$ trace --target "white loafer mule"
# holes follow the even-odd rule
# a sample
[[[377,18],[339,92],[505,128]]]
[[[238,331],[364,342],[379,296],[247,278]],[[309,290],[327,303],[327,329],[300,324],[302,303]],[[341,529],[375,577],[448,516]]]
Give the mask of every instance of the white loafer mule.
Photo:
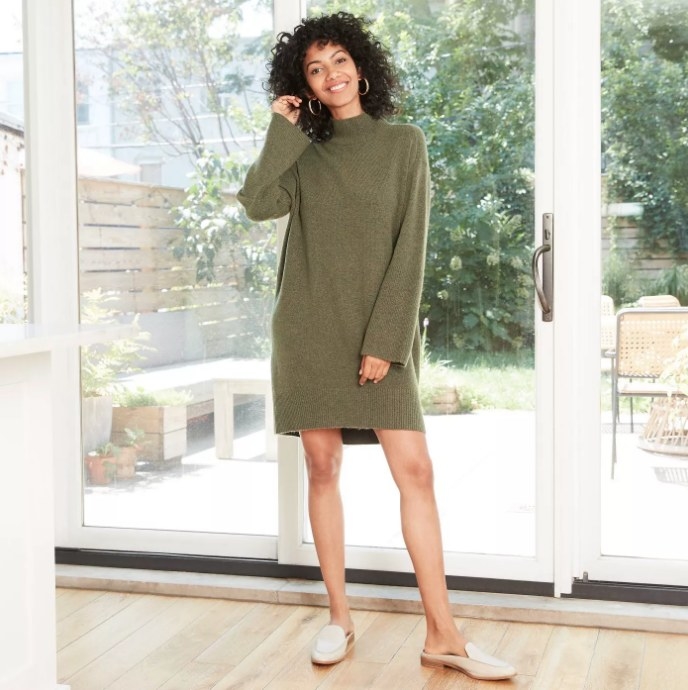
[[[318,664],[335,664],[343,660],[354,642],[354,632],[346,633],[342,627],[335,625],[327,625],[321,630],[316,639],[311,652],[311,662]]]
[[[465,647],[467,657],[450,654],[429,654],[422,651],[421,658],[421,665],[428,667],[445,667],[460,671],[475,679],[482,680],[494,680],[507,679],[517,675],[514,667],[500,660],[485,653],[472,643],[468,642]]]

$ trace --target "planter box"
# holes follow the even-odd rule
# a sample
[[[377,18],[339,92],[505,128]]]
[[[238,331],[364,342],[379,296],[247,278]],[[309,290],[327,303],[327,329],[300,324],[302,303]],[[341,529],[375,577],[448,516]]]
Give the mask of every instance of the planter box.
[[[457,414],[459,407],[459,397],[454,386],[448,385],[444,387],[439,387],[434,391],[430,400],[425,406],[424,412],[431,415],[452,414]]]
[[[141,448],[138,454],[139,459],[150,462],[160,467],[179,463],[186,452],[187,444],[187,424],[186,405],[177,406],[129,407],[113,407],[113,423],[112,442],[118,445],[124,444],[127,439],[125,429],[141,429],[145,435],[139,443]]]

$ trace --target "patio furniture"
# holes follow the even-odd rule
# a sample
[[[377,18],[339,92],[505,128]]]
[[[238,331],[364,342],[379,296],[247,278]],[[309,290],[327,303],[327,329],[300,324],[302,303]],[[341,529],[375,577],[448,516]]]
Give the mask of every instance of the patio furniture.
[[[265,430],[266,442],[265,455],[267,460],[275,460],[277,456],[277,441],[274,431],[274,422],[272,404],[272,390],[270,377],[267,372],[260,377],[248,378],[237,377],[216,379],[214,383],[214,423],[216,454],[219,459],[232,459],[234,452],[234,395],[265,395]]]
[[[642,308],[668,308],[679,307],[681,306],[679,301],[674,295],[648,295],[642,296],[637,300],[637,307]]]
[[[607,295],[601,295],[601,315],[600,332],[601,358],[601,371],[606,372],[611,371],[615,348],[616,328],[615,306],[612,298]]]
[[[631,401],[631,431],[633,432],[633,405],[632,401],[634,397],[664,397],[677,393],[678,389],[674,386],[657,381],[667,364],[676,354],[679,348],[678,337],[688,326],[688,308],[675,308],[653,309],[635,308],[619,310],[616,319],[616,346],[612,368],[612,478],[616,462],[616,434],[619,417],[619,401],[621,397],[629,397]]]
[[[639,446],[645,450],[652,452],[670,455],[688,456],[688,398],[682,394],[673,394],[673,395],[654,401],[652,405],[649,417],[639,441]]]

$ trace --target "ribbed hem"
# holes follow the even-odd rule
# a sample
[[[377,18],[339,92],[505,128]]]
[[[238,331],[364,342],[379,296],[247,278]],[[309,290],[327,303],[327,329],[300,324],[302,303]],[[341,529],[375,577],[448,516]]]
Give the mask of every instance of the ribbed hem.
[[[421,407],[417,396],[409,396],[406,392],[376,388],[376,384],[368,383],[360,388],[357,395],[352,395],[351,388],[344,391],[333,390],[294,394],[284,394],[275,398],[275,432],[285,434],[309,429],[332,428],[369,429],[402,429],[425,432],[425,427]]]

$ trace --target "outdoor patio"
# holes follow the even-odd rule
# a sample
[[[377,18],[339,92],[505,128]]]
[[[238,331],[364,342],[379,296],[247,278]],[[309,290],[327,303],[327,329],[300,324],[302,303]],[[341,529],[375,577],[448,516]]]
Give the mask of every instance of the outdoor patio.
[[[164,471],[140,465],[134,478],[103,487],[85,486],[85,524],[95,526],[268,535],[277,534],[277,462],[265,460],[264,410],[261,398],[246,403],[237,415],[234,459],[218,460],[215,453],[212,418],[201,418],[189,427],[188,451],[181,464]],[[428,438],[435,464],[437,493],[442,519],[445,547],[449,551],[530,556],[535,553],[534,420],[533,412],[487,410],[467,415],[427,416]],[[638,447],[637,435],[642,429],[642,415],[632,435],[627,425],[621,425],[618,437],[618,458],[615,480],[610,477],[611,426],[605,419],[602,437],[602,542],[604,554],[644,557],[688,559],[688,539],[678,538],[675,526],[688,524],[688,458],[646,452]],[[342,480],[346,517],[347,544],[403,548],[398,515],[398,495],[379,447],[347,447]]]

